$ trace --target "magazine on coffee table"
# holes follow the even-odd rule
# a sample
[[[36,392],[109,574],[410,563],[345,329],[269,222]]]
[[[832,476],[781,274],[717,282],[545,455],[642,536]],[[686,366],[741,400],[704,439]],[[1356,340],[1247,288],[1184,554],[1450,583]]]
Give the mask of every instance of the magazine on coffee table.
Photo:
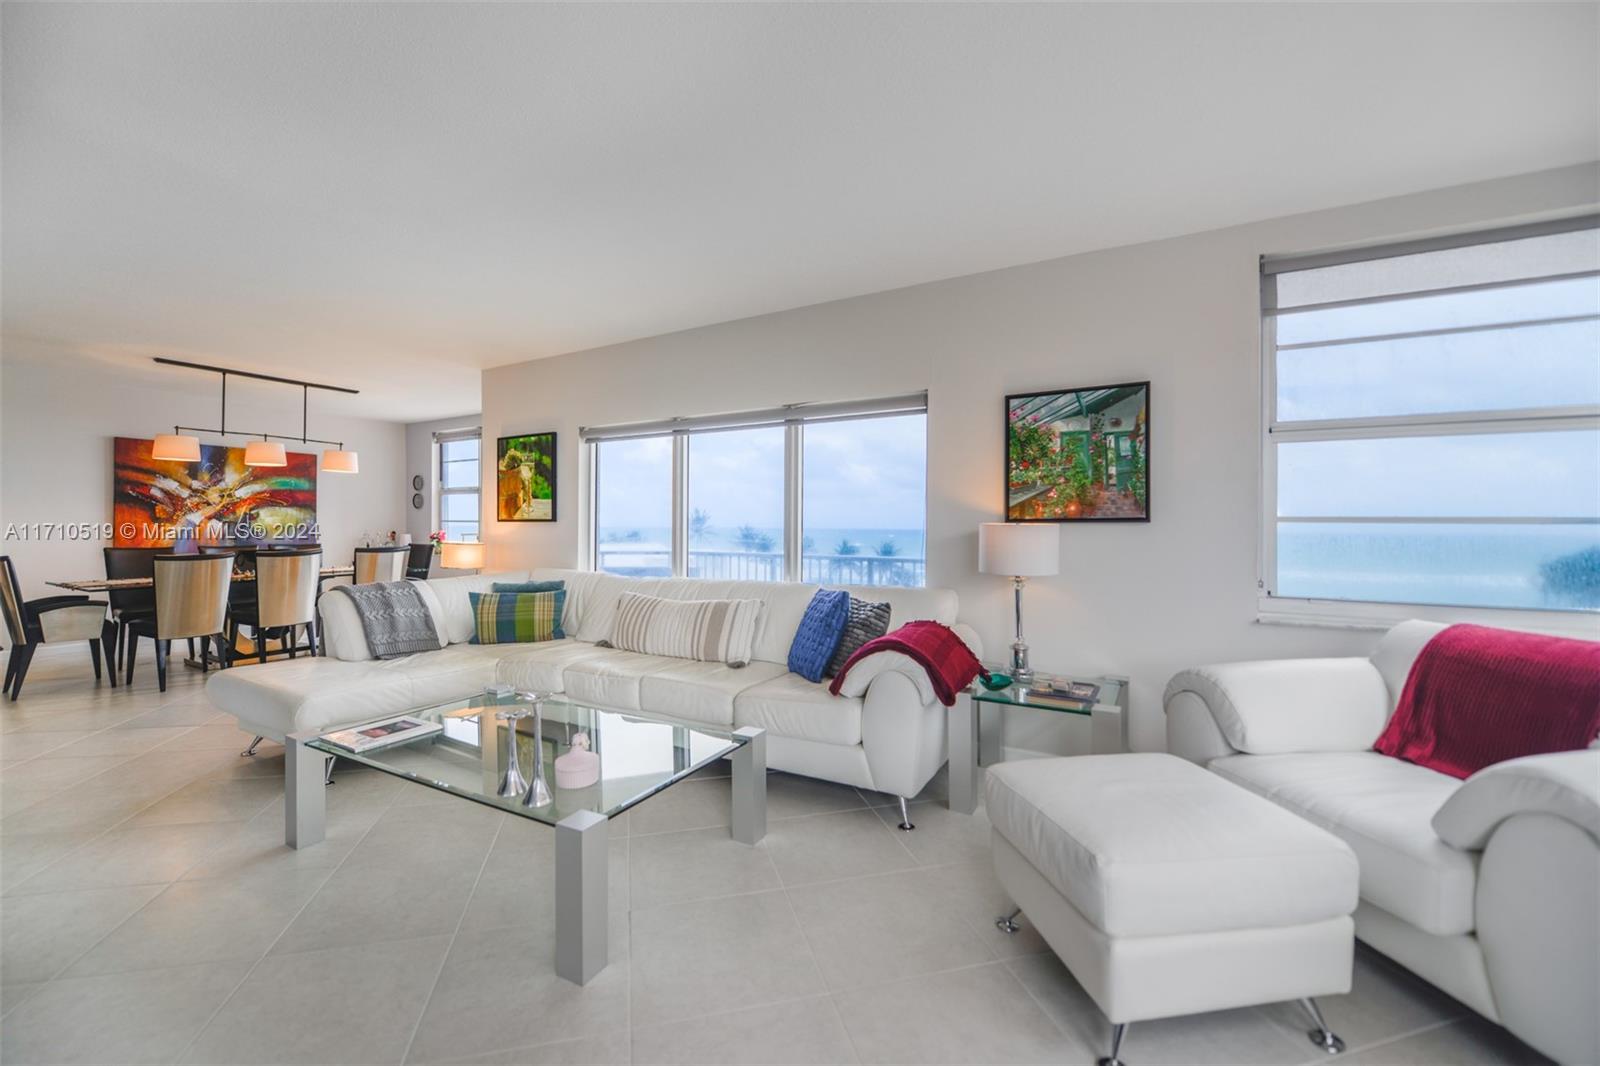
[[[323,737],[327,742],[355,753],[361,753],[378,748],[413,740],[443,730],[439,722],[429,722],[410,715],[401,715],[391,718],[328,734]]]

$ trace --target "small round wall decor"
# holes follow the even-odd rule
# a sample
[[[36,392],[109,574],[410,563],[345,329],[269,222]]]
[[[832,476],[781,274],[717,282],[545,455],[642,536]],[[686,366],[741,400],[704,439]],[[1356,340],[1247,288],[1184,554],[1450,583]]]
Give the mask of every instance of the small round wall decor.
[[[422,509],[425,501],[423,495],[420,493],[415,493],[412,498],[412,505],[414,509]]]
[[[424,480],[423,475],[414,475],[412,479],[412,485],[413,489],[419,492],[424,488]]]

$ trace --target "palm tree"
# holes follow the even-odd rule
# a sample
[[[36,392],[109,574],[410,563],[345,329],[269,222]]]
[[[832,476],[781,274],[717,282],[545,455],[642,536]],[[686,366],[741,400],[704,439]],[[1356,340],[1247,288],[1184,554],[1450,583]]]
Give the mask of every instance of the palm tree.
[[[736,536],[736,540],[744,551],[754,551],[759,550],[760,541],[763,534],[753,526],[747,524],[739,527]]]
[[[692,513],[689,523],[689,535],[693,541],[698,542],[704,539],[709,529],[709,515],[703,509],[695,508]]]
[[[876,554],[881,557],[891,557],[899,555],[901,550],[892,537],[881,542],[876,549]]]
[[[842,539],[835,547],[834,554],[841,556],[853,556],[858,554],[860,550],[859,546],[847,539]]]

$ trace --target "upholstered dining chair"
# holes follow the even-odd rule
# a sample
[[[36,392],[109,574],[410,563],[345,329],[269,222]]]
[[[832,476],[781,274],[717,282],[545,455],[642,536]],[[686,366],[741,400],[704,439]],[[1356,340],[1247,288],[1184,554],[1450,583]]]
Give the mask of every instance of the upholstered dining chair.
[[[282,637],[291,659],[296,655],[299,633],[303,627],[311,654],[317,653],[316,604],[321,572],[322,551],[319,547],[297,550],[263,550],[256,554],[255,578],[256,595],[246,605],[237,600],[231,602],[227,641],[230,656],[236,647],[239,627],[248,627],[259,662],[266,662],[268,641],[275,637]]]
[[[202,669],[209,665],[210,646],[213,639],[224,641],[234,560],[231,552],[187,555],[158,555],[154,561],[155,597],[156,612],[153,618],[133,620],[129,627],[129,640],[126,650],[126,679],[131,684],[134,674],[138,637],[148,637],[154,642],[159,689],[166,691],[167,665],[172,639],[200,638]],[[222,648],[221,665],[228,666],[229,654]]]
[[[428,578],[435,549],[432,541],[421,543],[414,543],[409,546],[409,554],[404,577],[410,579],[426,580]]]
[[[359,547],[355,549],[353,584],[399,581],[405,579],[410,548],[403,545],[387,545],[375,547]]]
[[[108,589],[111,612],[111,620],[115,635],[111,650],[114,654],[106,655],[114,676],[120,670],[124,657],[127,623],[137,617],[153,617],[155,612],[154,586],[145,588]],[[105,547],[103,551],[105,570],[108,579],[154,578],[154,557],[166,549],[137,547]]]
[[[92,601],[85,595],[53,596],[24,601],[11,556],[0,556],[0,612],[4,617],[11,646],[7,662],[3,692],[14,702],[18,699],[28,669],[39,643],[61,644],[79,640],[89,641],[96,681],[102,677],[101,656],[105,654],[115,687],[115,666],[111,659],[112,630],[106,615],[105,601]]]

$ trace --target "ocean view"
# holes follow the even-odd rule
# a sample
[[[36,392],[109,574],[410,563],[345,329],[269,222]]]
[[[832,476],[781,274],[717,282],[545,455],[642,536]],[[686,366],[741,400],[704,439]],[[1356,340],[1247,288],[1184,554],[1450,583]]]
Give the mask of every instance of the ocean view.
[[[1492,525],[1285,523],[1278,531],[1278,596],[1447,605],[1600,610],[1600,525]]]
[[[822,555],[845,554],[837,551],[842,543],[856,546],[858,555],[893,555],[919,559],[925,556],[925,531],[916,529],[816,528],[806,530],[805,553]],[[764,551],[782,552],[782,527],[747,527],[755,539],[745,540],[745,527],[709,527],[699,536],[691,535],[689,545],[691,552]],[[622,549],[637,551],[670,551],[670,530],[666,527],[612,527],[599,529],[599,550],[609,553]],[[894,545],[894,552],[881,551],[885,543]]]

